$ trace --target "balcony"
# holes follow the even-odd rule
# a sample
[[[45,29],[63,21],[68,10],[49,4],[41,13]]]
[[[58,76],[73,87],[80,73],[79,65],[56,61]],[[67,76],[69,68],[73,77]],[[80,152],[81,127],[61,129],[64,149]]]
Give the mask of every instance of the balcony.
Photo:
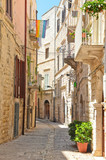
[[[75,71],[76,69],[76,63],[74,59],[74,53],[75,55],[74,50],[75,52],[74,48],[71,50],[67,52],[69,53],[65,53],[64,60],[64,62],[71,66]]]
[[[38,85],[35,83],[29,82],[28,85],[28,89],[33,90],[34,91],[39,89]]]
[[[31,41],[36,41],[37,40],[36,35],[36,21],[34,20],[30,20],[29,33],[29,34]]]
[[[87,15],[85,19],[85,22],[83,22],[83,16],[81,12],[79,19],[76,29],[75,34],[75,61],[83,62],[84,63],[89,64],[93,62],[91,61],[95,59],[99,61],[103,58],[103,51],[105,31],[105,18],[103,14],[104,13],[100,13],[99,15],[99,19],[97,21],[96,18],[90,17]]]

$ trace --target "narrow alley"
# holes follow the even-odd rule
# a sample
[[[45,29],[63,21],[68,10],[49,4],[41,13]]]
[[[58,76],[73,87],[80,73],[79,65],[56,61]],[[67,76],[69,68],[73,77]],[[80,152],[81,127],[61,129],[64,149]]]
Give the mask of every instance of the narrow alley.
[[[27,132],[24,136],[20,136],[20,137],[16,139],[11,142],[5,143],[0,145],[0,160],[55,160],[86,160],[94,160],[92,155],[89,153],[83,154],[78,152],[77,148],[74,142],[71,142],[68,135],[68,128],[65,126],[58,123],[54,123],[46,120],[40,120],[38,121],[37,122],[37,127],[34,129]]]

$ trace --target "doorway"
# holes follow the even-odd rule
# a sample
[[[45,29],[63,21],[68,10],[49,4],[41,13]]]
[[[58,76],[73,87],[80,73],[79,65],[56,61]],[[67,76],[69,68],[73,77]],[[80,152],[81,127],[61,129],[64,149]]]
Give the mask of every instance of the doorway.
[[[14,138],[18,136],[19,124],[19,103],[15,103],[14,114]]]
[[[102,107],[102,152],[103,158],[105,155],[105,139],[104,126],[104,107]]]
[[[63,96],[63,123],[65,123],[65,112],[66,114],[65,105],[65,98]]]
[[[38,97],[38,118],[40,118],[40,99]]]
[[[49,119],[50,115],[50,104],[48,100],[45,100],[44,105],[45,116],[43,116],[47,119]]]

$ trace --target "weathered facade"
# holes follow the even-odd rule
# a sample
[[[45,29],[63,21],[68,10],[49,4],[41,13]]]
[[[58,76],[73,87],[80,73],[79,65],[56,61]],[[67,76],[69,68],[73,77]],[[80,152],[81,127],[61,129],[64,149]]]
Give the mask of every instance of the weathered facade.
[[[83,65],[79,67],[83,70],[80,73],[79,68],[78,66],[77,73],[77,91],[78,95],[77,98],[78,104],[77,109],[77,113],[80,120],[88,120],[92,122],[93,130],[93,138],[92,145],[93,155],[98,156],[103,156],[105,151],[105,144],[104,146],[105,140],[105,135],[104,124],[105,120],[104,115],[105,113],[103,105],[104,100],[103,97],[103,81],[104,67],[103,62],[104,48],[103,50],[105,35],[105,12],[99,13],[99,17],[98,20],[94,17],[89,17],[87,13],[83,15],[80,9],[79,13],[77,26],[75,34],[75,61],[79,63],[77,64]],[[89,32],[89,37],[86,36]],[[80,1],[78,5],[81,5]],[[84,29],[85,30],[85,37],[84,34]]]
[[[60,81],[60,88],[59,86],[60,92],[60,93],[59,97],[57,93],[56,98],[56,104],[57,114],[56,112],[57,119],[60,119],[60,122],[63,123],[68,124],[73,121],[74,117],[74,109],[76,105],[75,100],[75,89],[74,85],[76,80],[75,70],[76,68],[76,64],[74,61],[75,46],[74,41],[75,43],[74,39],[70,39],[69,37],[69,33],[72,31],[75,31],[75,28],[77,20],[77,13],[74,6],[76,2],[74,0],[73,2],[69,1],[69,2],[61,0],[56,14],[57,27],[56,42],[56,52],[57,50],[56,57],[56,76],[55,74],[57,87],[58,89],[58,84]],[[70,61],[71,59],[71,63]]]
[[[24,72],[25,74],[24,67],[25,66],[24,59],[24,41],[25,29],[24,31],[25,9],[24,0],[18,0],[20,1],[13,0],[7,4],[7,1],[1,0],[0,3],[0,143],[2,143],[12,139],[22,134],[23,122],[23,111],[24,91],[25,91],[24,86]],[[27,110],[25,106],[26,111],[25,112],[25,119],[27,119],[27,118]],[[26,129],[27,124],[27,120],[26,121],[24,129],[25,128]],[[29,30],[28,33],[29,35]]]
[[[39,50],[38,53],[38,72],[40,77],[41,74],[41,78],[39,77],[42,81],[38,80],[39,85],[40,89],[38,93],[38,101],[37,116],[40,118],[46,118],[48,117],[47,115],[49,114],[49,119],[53,121],[54,117],[53,109],[54,105],[54,99],[53,101],[54,91],[54,68],[55,63],[54,60],[54,51],[55,43],[54,41],[56,29],[55,28],[56,12],[57,8],[55,6],[48,11],[42,16],[42,20],[47,20],[46,36],[43,40],[42,38],[42,45]],[[45,102],[48,102],[49,108],[49,109],[45,106]],[[48,110],[50,111],[47,111]]]

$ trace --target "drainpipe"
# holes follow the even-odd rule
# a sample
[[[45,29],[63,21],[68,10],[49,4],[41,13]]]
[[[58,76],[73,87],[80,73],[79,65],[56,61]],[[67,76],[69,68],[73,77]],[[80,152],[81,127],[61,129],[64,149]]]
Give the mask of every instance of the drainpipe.
[[[104,103],[105,113],[106,115],[106,10],[105,12],[105,44],[104,48],[105,46],[104,55],[104,76],[103,81],[104,95]],[[106,118],[105,121],[104,123],[106,123]],[[106,154],[105,152],[105,156],[106,158]],[[106,137],[105,140],[106,142]],[[106,131],[106,128],[105,129]]]
[[[57,7],[56,5],[55,12],[55,16],[54,29],[54,85],[53,98],[53,122],[56,122],[55,113],[55,98],[56,94],[55,91],[56,93],[55,88],[55,81],[56,67],[56,11]]]
[[[37,91],[35,91],[35,122],[34,127],[36,127],[36,117],[37,105]],[[36,81],[37,79],[37,68],[38,56],[38,51],[36,47]],[[38,12],[36,9],[36,19],[37,21],[37,16]]]
[[[105,44],[104,57],[104,97],[105,109],[106,107],[106,17],[105,20]],[[106,11],[105,13],[105,18],[106,16]]]
[[[22,131],[22,135],[24,135],[24,131],[25,125],[24,127],[25,123],[25,112],[26,98],[26,52],[27,38],[27,0],[25,0],[25,40],[24,41],[25,45],[24,43],[25,47],[25,58],[24,56],[25,60],[25,63],[24,68],[25,66],[24,70],[25,69],[24,73],[25,72],[24,82],[25,80],[24,86],[24,90],[25,88],[24,93],[24,97],[23,110],[23,122]]]

